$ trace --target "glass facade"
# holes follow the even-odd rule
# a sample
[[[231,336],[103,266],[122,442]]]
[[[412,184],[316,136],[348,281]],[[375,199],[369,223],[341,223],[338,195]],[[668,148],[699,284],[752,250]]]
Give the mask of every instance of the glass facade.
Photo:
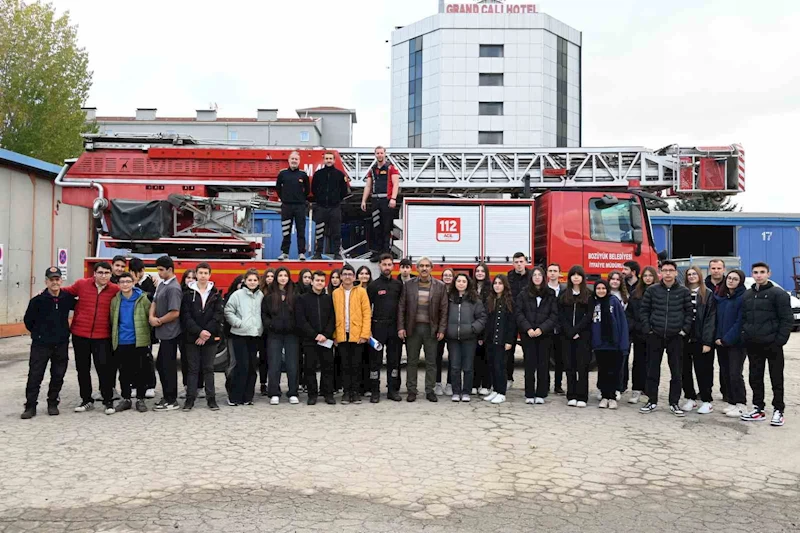
[[[409,71],[408,94],[408,148],[418,148],[422,146],[422,87],[423,65],[423,53],[422,48],[423,40],[422,36],[409,40]]]
[[[503,102],[479,102],[479,115],[503,115]]]
[[[479,57],[504,57],[504,45],[480,45],[479,52]]]
[[[568,43],[564,38],[558,37],[557,48],[557,147],[567,147],[568,117],[568,109],[567,105],[568,99],[567,81]]]
[[[499,145],[503,144],[503,131],[480,131],[478,135],[478,143],[482,145],[486,144]]]
[[[503,86],[503,73],[479,73],[479,86]]]

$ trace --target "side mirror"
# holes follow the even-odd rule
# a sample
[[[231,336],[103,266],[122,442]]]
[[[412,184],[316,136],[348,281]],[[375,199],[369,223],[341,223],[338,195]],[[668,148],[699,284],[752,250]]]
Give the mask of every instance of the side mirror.
[[[643,242],[643,232],[641,228],[634,228],[632,233],[633,241],[634,243],[638,244],[642,244]]]
[[[631,227],[635,229],[639,229],[640,233],[643,226],[643,221],[642,210],[641,205],[635,201],[631,203],[631,208],[630,212],[631,216]],[[641,240],[637,241],[634,242],[641,242]]]

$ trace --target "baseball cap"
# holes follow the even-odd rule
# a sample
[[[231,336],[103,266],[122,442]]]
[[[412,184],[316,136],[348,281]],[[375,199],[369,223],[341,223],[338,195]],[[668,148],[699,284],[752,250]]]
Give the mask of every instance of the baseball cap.
[[[61,278],[62,274],[59,268],[52,266],[46,270],[45,275],[46,279],[57,278],[55,277]]]

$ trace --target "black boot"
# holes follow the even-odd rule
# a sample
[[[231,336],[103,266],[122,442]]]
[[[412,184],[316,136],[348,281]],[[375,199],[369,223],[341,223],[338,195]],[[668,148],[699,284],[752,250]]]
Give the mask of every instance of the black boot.
[[[30,407],[26,407],[24,411],[21,416],[21,419],[30,419],[36,416],[36,408],[37,407],[34,406]]]

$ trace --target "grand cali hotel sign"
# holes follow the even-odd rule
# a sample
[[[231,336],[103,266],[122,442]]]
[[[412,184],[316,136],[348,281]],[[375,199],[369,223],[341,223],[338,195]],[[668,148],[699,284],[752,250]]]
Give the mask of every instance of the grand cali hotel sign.
[[[536,4],[508,4],[500,2],[477,2],[475,3],[460,3],[446,4],[444,12],[450,14],[533,14],[537,13],[537,8]]]

